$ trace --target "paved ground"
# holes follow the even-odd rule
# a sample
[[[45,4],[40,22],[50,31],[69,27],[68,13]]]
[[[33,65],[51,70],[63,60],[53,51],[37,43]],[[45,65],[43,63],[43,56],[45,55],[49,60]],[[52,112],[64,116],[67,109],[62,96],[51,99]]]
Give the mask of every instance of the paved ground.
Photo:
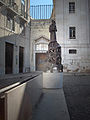
[[[69,75],[67,74],[65,75],[64,73],[64,89],[64,94],[63,93],[63,92],[62,88],[60,91],[59,89],[55,90],[44,90],[44,95],[36,109],[33,114],[33,120],[68,120],[69,118],[67,110],[67,108],[63,109],[63,103],[66,107],[66,104],[67,103],[69,113],[70,117],[70,120],[90,120],[90,76],[89,74],[85,75],[80,74],[79,76],[77,73],[77,77],[74,73],[74,75],[70,74]],[[0,84],[0,88],[6,87],[6,85],[10,84],[14,82],[17,82],[20,78],[22,82],[23,77],[25,80],[27,77],[26,75],[25,77],[21,75],[19,77],[18,75],[18,80],[16,75],[13,79],[13,76],[9,76],[9,80],[10,82],[7,81],[7,76],[3,78],[2,80],[3,76],[0,77],[0,82],[3,84]],[[29,78],[33,76],[29,74],[28,75]],[[64,102],[66,97],[66,103]],[[64,115],[64,119],[62,118]],[[13,81],[14,78],[15,81]],[[65,93],[65,99],[64,96]],[[5,83],[4,81],[5,79]],[[63,99],[61,99],[62,97]],[[12,79],[12,82],[11,81]],[[2,81],[4,82],[1,82]]]
[[[76,75],[78,76],[72,75],[64,75],[64,91],[65,95],[68,108],[70,115],[71,120],[90,120],[90,75]]]
[[[56,89],[52,90],[48,89],[50,90],[44,90],[44,95],[41,100],[36,109],[34,110],[33,115],[33,116],[32,120],[71,120],[69,119],[69,115],[68,113],[66,104],[64,95],[63,90],[64,89]]]

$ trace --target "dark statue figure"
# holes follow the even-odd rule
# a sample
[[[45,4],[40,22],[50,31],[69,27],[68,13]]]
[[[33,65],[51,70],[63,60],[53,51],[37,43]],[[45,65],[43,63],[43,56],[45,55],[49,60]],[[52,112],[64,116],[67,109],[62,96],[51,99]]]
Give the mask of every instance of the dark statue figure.
[[[57,69],[58,72],[62,72],[63,71],[63,67],[61,63],[61,46],[57,43],[56,38],[56,31],[57,33],[56,23],[53,19],[52,22],[52,23],[49,28],[50,36],[50,42],[48,46],[48,63],[49,61],[48,70],[49,68],[52,73],[54,70],[55,69]]]
[[[49,28],[50,36],[50,40],[52,41],[56,41],[56,34],[57,30],[55,21],[53,20],[52,19],[52,23]]]

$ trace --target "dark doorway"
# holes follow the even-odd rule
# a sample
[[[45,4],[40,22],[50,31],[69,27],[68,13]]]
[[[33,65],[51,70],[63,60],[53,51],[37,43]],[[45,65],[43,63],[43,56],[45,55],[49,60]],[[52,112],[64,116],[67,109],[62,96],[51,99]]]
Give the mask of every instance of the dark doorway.
[[[46,53],[36,53],[36,70],[39,71],[46,71],[47,61],[47,57]]]
[[[24,57],[24,48],[23,47],[19,47],[19,73],[23,73],[23,69]]]
[[[5,48],[5,74],[9,74],[13,73],[13,44],[7,43],[6,41]]]

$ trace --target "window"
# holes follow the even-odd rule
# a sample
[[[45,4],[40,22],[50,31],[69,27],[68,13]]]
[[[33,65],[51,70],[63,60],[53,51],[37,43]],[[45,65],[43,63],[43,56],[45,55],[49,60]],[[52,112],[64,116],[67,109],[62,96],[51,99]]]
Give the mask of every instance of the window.
[[[6,27],[10,29],[11,30],[15,31],[15,24],[14,17],[12,16],[7,15]]]
[[[28,19],[28,3],[29,5],[28,0],[26,2],[26,19]]]
[[[16,1],[14,0],[9,0],[9,5],[14,5],[12,4]]]
[[[76,54],[77,52],[77,50],[75,49],[70,49],[69,52],[69,54]]]
[[[69,13],[75,13],[75,2],[69,2]]]
[[[25,0],[21,0],[21,13],[24,17],[25,15]]]
[[[25,35],[25,23],[21,21],[20,22],[20,33],[24,33],[22,34]]]
[[[44,43],[40,44],[36,44],[36,48],[34,48],[38,51],[47,51],[48,49],[48,44],[42,44]]]
[[[76,28],[74,27],[69,27],[69,38],[72,39],[76,39]]]

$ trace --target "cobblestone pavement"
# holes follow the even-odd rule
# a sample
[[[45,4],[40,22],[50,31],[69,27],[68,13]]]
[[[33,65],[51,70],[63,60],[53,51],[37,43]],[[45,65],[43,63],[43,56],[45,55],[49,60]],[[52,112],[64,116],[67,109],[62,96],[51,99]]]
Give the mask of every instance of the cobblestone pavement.
[[[68,109],[70,116],[71,120],[90,120],[90,75],[76,75],[78,76],[72,75],[64,75],[64,90],[66,101],[68,108]]]

